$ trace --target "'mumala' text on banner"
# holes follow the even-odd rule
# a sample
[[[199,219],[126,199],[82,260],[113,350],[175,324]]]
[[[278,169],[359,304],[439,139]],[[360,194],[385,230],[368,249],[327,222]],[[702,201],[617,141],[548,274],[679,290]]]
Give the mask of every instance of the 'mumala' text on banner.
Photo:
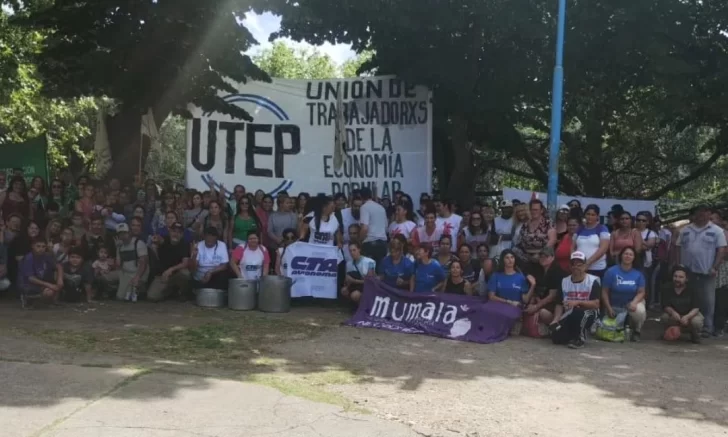
[[[496,302],[489,302],[480,297],[435,293],[411,293],[395,289],[374,278],[366,278],[364,286],[364,291],[356,313],[346,324],[351,326],[375,328],[399,332],[421,334],[480,343],[492,343],[504,340],[515,323],[521,317],[521,310],[510,305]]]
[[[330,299],[337,299],[337,280],[338,264],[343,261],[343,256],[341,251],[337,246],[313,244],[297,242],[288,246],[284,251],[281,266],[284,275],[293,279],[291,297],[310,297]]]
[[[251,190],[261,189],[273,195],[285,190],[291,193],[307,192],[311,194],[343,192],[348,195],[352,190],[368,186],[380,196],[392,196],[394,191],[402,190],[413,195],[431,191],[431,150],[432,108],[429,90],[424,87],[411,85],[391,77],[365,78],[315,81],[274,79],[272,83],[254,82],[233,85],[240,91],[234,94],[220,94],[225,101],[245,109],[255,119],[248,123],[221,113],[207,113],[193,105],[189,108],[193,116],[188,125],[187,170],[187,186],[205,190],[210,182],[230,190],[238,183]],[[337,93],[343,93],[347,151],[343,166],[337,169],[334,165],[334,143],[337,108]]]

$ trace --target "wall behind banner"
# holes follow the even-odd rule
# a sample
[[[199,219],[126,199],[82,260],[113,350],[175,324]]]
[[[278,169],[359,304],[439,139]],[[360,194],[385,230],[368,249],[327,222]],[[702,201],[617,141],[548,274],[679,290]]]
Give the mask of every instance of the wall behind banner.
[[[311,194],[342,192],[349,195],[353,189],[369,186],[380,196],[392,196],[394,191],[401,190],[417,198],[421,192],[431,192],[432,176],[432,108],[429,89],[410,85],[391,77],[370,77],[350,79],[315,80],[294,80],[274,79],[272,83],[256,82],[235,85],[240,92],[231,95],[220,94],[226,101],[241,106],[255,119],[249,123],[218,113],[206,113],[194,106],[189,107],[194,117],[188,122],[186,179],[188,187],[207,190],[208,180],[229,190],[239,183],[249,190],[261,189],[273,195],[285,190],[292,194],[307,192]],[[348,157],[340,170],[335,170],[333,158],[337,91],[342,90],[345,110]]]
[[[648,211],[654,214],[656,210],[657,202],[648,200],[614,199],[616,198],[598,198],[558,195],[558,205],[568,204],[568,202],[574,199],[578,199],[583,208],[590,204],[596,204],[600,209],[601,215],[604,219],[611,209],[613,205],[618,204],[622,205],[623,209],[634,215],[642,211]],[[503,188],[503,199],[512,200],[516,199],[522,202],[529,202],[534,193],[530,191],[507,188]],[[546,204],[546,193],[535,192],[536,196]]]

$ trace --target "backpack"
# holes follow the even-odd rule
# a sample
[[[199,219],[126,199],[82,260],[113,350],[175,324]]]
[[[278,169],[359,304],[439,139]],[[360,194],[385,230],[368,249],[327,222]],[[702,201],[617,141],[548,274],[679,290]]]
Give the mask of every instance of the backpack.
[[[606,316],[600,321],[595,333],[595,337],[601,340],[611,342],[625,342],[625,337],[624,330],[627,314],[626,310],[616,314],[615,318],[610,318]]]

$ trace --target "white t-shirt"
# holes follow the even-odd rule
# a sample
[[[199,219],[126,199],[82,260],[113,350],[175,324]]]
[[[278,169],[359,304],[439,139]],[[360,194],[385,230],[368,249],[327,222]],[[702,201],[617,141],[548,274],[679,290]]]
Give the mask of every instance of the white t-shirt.
[[[391,239],[396,235],[402,235],[408,240],[410,239],[412,231],[418,226],[414,222],[410,221],[406,221],[402,223],[393,222],[389,225],[388,232]]]
[[[328,222],[321,219],[318,229],[316,226],[316,221],[312,213],[309,213],[306,217],[310,217],[311,219],[308,223],[310,232],[308,242],[312,244],[316,244],[333,245],[335,242],[335,235],[339,228],[339,222],[334,213],[330,214]]]
[[[495,230],[498,235],[504,235],[509,236],[513,233],[514,221],[513,217],[509,218],[510,219],[505,219],[500,216],[494,218]]]
[[[576,232],[576,251],[583,252],[588,260],[591,257],[598,251],[601,241],[605,240],[610,241],[610,233],[605,225],[598,224],[596,227],[590,229],[583,226]],[[589,269],[592,270],[603,270],[607,268],[607,257],[605,253],[599,260],[595,261]]]
[[[258,279],[262,276],[264,264],[270,264],[270,257],[267,249],[263,246],[259,246],[254,250],[247,248],[246,245],[240,245],[232,252],[233,259],[239,266],[243,279],[252,280]]]
[[[195,279],[199,280],[208,272],[218,267],[219,265],[228,263],[229,259],[227,247],[225,243],[219,240],[214,247],[207,247],[204,240],[196,244],[198,252],[196,259],[198,267],[194,275]]]
[[[363,242],[383,241],[387,241],[387,235],[388,219],[386,209],[378,203],[368,199],[361,207],[361,214],[360,223],[368,227],[367,235]]]
[[[444,234],[455,236],[457,236],[460,230],[460,226],[462,221],[462,217],[456,214],[452,214],[447,218],[437,217],[436,222],[437,226],[443,228]]]
[[[641,237],[645,243],[649,239],[657,238],[659,236],[653,231],[648,229],[644,229],[646,230],[641,231]],[[651,267],[652,263],[652,250],[645,251],[644,263],[643,267],[648,268],[646,267]]]
[[[342,224],[342,229],[343,239],[344,243],[348,243],[350,240],[349,231],[349,227],[354,224],[358,224],[361,223],[352,216],[351,208],[346,208],[341,211],[341,215],[343,223]]]
[[[346,269],[347,273],[352,272],[359,272],[362,277],[366,277],[370,270],[376,272],[376,262],[372,259],[364,256],[360,256],[360,259],[356,262],[352,261],[347,261],[346,265]]]

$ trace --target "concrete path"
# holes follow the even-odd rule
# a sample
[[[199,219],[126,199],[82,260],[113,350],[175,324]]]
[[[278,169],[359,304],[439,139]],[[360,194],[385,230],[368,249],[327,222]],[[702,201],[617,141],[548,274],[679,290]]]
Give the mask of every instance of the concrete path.
[[[106,368],[73,364],[43,364],[0,360],[0,413],[1,435],[5,437],[217,437],[295,436],[300,437],[376,437],[412,437],[418,435],[407,427],[370,416],[344,412],[341,408],[288,396],[268,387],[229,380],[160,372],[150,372],[121,368]]]

